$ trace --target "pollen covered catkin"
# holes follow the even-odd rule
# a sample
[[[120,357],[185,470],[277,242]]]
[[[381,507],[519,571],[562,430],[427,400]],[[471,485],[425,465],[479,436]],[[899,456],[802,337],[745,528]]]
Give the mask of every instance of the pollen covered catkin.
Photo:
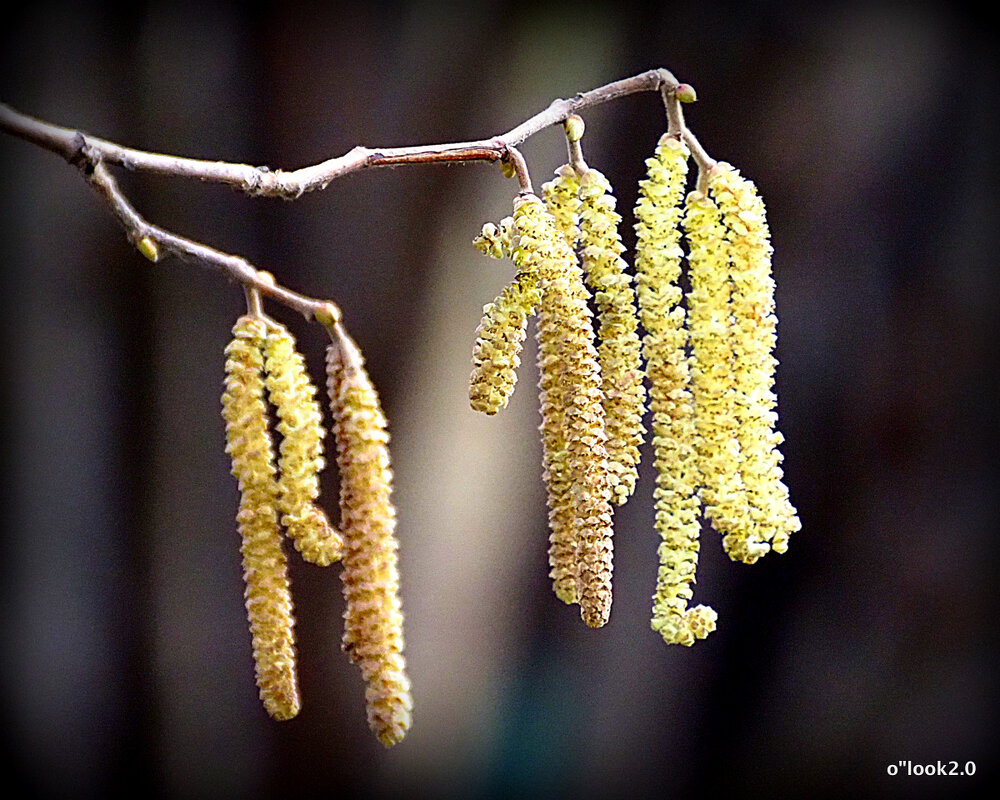
[[[262,319],[243,315],[233,328],[234,338],[226,349],[225,390],[222,399],[222,414],[226,422],[227,451],[232,458],[232,472],[238,481],[241,497],[238,519],[245,585],[245,599],[260,697],[269,715],[278,720],[290,719],[298,713],[300,704],[297,682],[293,611],[286,565],[276,511],[278,491],[264,395],[263,356],[266,328]]]
[[[598,310],[598,347],[612,499],[619,506],[633,493],[637,479],[643,431],[642,417],[644,412],[645,394],[640,358],[640,343],[637,331],[636,298],[626,263],[621,256],[625,249],[617,229],[622,218],[616,211],[611,185],[600,171],[590,168],[580,178],[580,242],[582,261],[587,283],[593,292]]]
[[[780,444],[783,438],[776,429],[776,397],[773,390],[776,361],[773,352],[776,343],[775,286],[771,271],[771,245],[764,205],[753,183],[742,176],[729,164],[719,163],[709,172],[709,191],[721,210],[728,237],[732,288],[731,304],[733,317],[732,336],[738,439],[742,456],[741,473],[754,527],[749,536],[725,536],[722,543],[731,558],[751,562],[769,547],[779,553],[786,551],[790,534],[800,529],[800,523],[782,478]]]
[[[694,400],[697,456],[702,482],[700,493],[706,516],[728,544],[727,551],[741,553],[744,560],[754,560],[768,550],[767,546],[749,539],[753,526],[741,473],[743,459],[740,447],[733,345],[735,335],[732,318],[729,244],[719,208],[711,198],[699,190],[687,195],[683,224],[689,252],[688,324],[692,354],[692,391]]]
[[[484,225],[480,234],[474,238],[473,243],[474,247],[486,255],[496,259],[512,258],[513,250],[512,235],[513,221],[512,217],[504,217],[498,225],[490,222]]]
[[[367,717],[370,728],[387,747],[401,741],[411,723],[412,702],[403,654],[403,619],[400,602],[395,510],[391,501],[391,473],[387,445],[389,436],[379,401],[356,345],[338,325],[334,330],[335,340],[327,352],[328,387],[333,418],[341,485],[340,499],[341,527],[345,542],[342,577],[345,600],[343,648],[360,668],[366,684]]]
[[[580,214],[581,208],[580,187],[580,179],[574,168],[569,164],[564,164],[556,170],[554,178],[542,185],[542,198],[558,229],[563,235],[571,250],[576,248],[580,236]]]
[[[653,158],[647,159],[648,177],[640,182],[640,197],[635,208],[637,241],[636,264],[640,318],[645,331],[644,346],[648,376],[656,475],[655,504],[655,526],[662,539],[658,549],[660,563],[653,603],[652,627],[669,643],[690,645],[715,629],[716,613],[706,606],[687,607],[693,593],[699,548],[699,479],[688,359],[686,352],[687,335],[681,289],[680,204],[688,167],[688,150],[684,144],[666,133],[659,141]]]
[[[296,350],[294,336],[283,326],[270,320],[264,349],[266,382],[270,399],[279,419],[277,429],[281,436],[278,485],[278,502],[281,513],[281,522],[305,560],[324,566],[339,560],[343,549],[343,538],[331,525],[325,513],[315,502],[319,495],[319,473],[324,467],[322,413],[315,398],[316,389],[309,377],[301,354]]]
[[[568,585],[576,580],[576,596],[585,624],[598,628],[608,621],[611,604],[612,552],[612,525],[603,409],[601,403],[600,378],[587,293],[578,263],[564,235],[559,232],[554,220],[537,197],[528,193],[515,200],[516,263],[521,270],[537,269],[542,295],[537,324],[545,479],[549,490],[551,532],[550,560],[556,593],[561,599],[572,598]]]
[[[540,329],[536,332],[539,343],[540,394],[542,421],[540,428],[543,448],[543,480],[546,486],[549,512],[550,534],[549,558],[551,579],[556,597],[566,603],[579,602],[579,574],[576,549],[575,514],[565,435],[563,428],[564,394],[562,387],[562,365],[556,340],[547,341],[550,352],[542,352],[543,335]],[[564,165],[556,171],[556,177],[542,185],[542,195],[546,208],[569,246],[574,248],[578,237],[579,182],[571,165]],[[529,261],[523,252],[518,258],[525,263]]]
[[[518,274],[495,301],[485,306],[483,317],[477,331],[469,393],[471,409],[491,415],[506,407],[514,390],[517,378],[516,371],[520,364],[520,355],[525,338],[528,319],[534,312],[540,300],[537,271],[525,271]]]

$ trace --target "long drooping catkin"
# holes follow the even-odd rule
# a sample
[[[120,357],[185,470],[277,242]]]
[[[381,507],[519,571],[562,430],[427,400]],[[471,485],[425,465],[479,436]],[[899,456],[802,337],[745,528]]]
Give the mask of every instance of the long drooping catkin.
[[[227,450],[232,460],[232,472],[238,480],[241,493],[240,509],[237,517],[244,571],[246,608],[250,626],[257,681],[261,699],[268,713],[275,719],[284,720],[295,716],[300,709],[293,628],[294,622],[286,566],[276,512],[278,495],[273,454],[264,399],[263,352],[266,330],[264,322],[258,318],[244,315],[233,328],[234,338],[227,348],[225,391],[222,397],[222,413],[226,423]]]
[[[411,723],[412,699],[402,651],[404,644],[397,561],[396,518],[390,495],[392,477],[388,456],[386,421],[357,346],[338,325],[334,329],[335,340],[327,352],[328,383],[341,484],[340,501],[341,527],[345,542],[342,577],[345,600],[343,647],[353,662],[359,666],[366,684],[367,717],[370,727],[387,747],[401,741]]]
[[[278,502],[282,522],[295,546],[307,561],[325,566],[340,559],[343,548],[342,536],[331,525],[325,513],[316,503],[319,493],[319,472],[324,468],[322,413],[315,398],[316,390],[306,370],[302,356],[296,350],[294,336],[283,326],[270,320],[264,349],[267,390],[279,418],[277,429],[281,436],[278,484]]]
[[[615,210],[615,201],[609,181],[600,171],[590,168],[580,178],[580,242],[582,261],[587,283],[593,292],[598,310],[598,348],[612,498],[617,505],[623,504],[633,492],[638,477],[639,451],[644,431],[642,419],[646,397],[640,360],[640,343],[637,331],[636,299],[625,261],[620,257],[625,249],[617,229],[622,218]]]
[[[539,353],[544,468],[549,495],[552,534],[550,557],[557,596],[567,600],[574,577],[583,620],[591,627],[603,626],[610,614],[612,565],[612,525],[600,377],[586,292],[579,267],[565,237],[557,230],[554,220],[536,195],[521,195],[515,203],[516,263],[522,269],[537,269],[543,294],[537,322]]]
[[[692,595],[699,548],[699,481],[694,422],[686,344],[685,313],[680,303],[683,293],[678,283],[681,271],[680,204],[687,172],[688,148],[670,135],[662,136],[653,158],[647,159],[648,177],[640,183],[640,198],[635,209],[637,240],[636,264],[640,318],[645,329],[644,348],[649,379],[656,474],[656,528],[662,540],[658,550],[660,563],[653,603],[652,627],[669,643],[692,644],[696,638],[704,638],[715,626],[716,613],[706,606],[687,607]]]
[[[542,352],[543,334],[539,328],[536,333],[539,342],[538,361],[540,370],[541,430],[543,450],[543,480],[546,486],[550,525],[549,550],[550,575],[557,598],[567,603],[579,602],[579,576],[573,495],[563,417],[565,413],[562,368],[557,341],[551,337],[545,343],[549,352]],[[545,206],[569,246],[574,248],[578,236],[579,184],[575,171],[567,164],[556,171],[556,177],[542,185]],[[551,319],[551,315],[543,308],[539,318]],[[521,254],[521,262],[529,261]]]
[[[692,351],[692,391],[694,399],[697,455],[702,482],[700,493],[707,517],[728,544],[727,551],[736,552],[736,543],[744,559],[750,561],[767,551],[767,547],[749,540],[753,526],[741,473],[743,459],[740,447],[734,356],[734,331],[732,317],[729,243],[720,210],[711,198],[696,190],[687,196],[684,226],[689,248],[688,324]]]
[[[752,562],[768,545],[777,552],[786,551],[790,534],[801,527],[782,477],[780,446],[783,437],[776,430],[776,398],[773,388],[776,360],[773,353],[776,342],[776,317],[774,313],[774,282],[771,273],[771,244],[764,206],[752,182],[744,178],[729,164],[719,163],[709,173],[709,190],[721,210],[728,237],[732,282],[733,344],[739,443],[742,455],[741,474],[749,504],[754,527],[748,536],[731,535],[724,538],[724,545],[731,558]]]
[[[495,301],[485,306],[483,317],[477,331],[469,393],[471,407],[475,410],[491,415],[506,407],[515,387],[517,378],[516,371],[520,364],[520,353],[525,339],[528,319],[534,312],[540,300],[537,272],[524,271],[518,274]]]

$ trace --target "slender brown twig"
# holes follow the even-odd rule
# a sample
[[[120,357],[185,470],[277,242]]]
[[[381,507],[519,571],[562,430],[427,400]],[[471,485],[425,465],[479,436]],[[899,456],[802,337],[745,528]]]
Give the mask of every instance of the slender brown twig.
[[[665,69],[655,69],[564,99],[556,99],[547,107],[501,135],[475,141],[389,148],[356,147],[344,154],[310,166],[288,171],[228,162],[194,159],[138,150],[28,116],[0,102],[0,129],[63,157],[80,170],[93,188],[105,199],[135,245],[147,256],[157,260],[162,249],[185,261],[204,263],[246,286],[327,325],[340,319],[340,311],[331,303],[309,298],[278,285],[269,274],[256,269],[246,260],[174,234],[147,221],[130,205],[105,165],[112,164],[131,170],[225,184],[252,195],[294,199],[306,192],[324,189],[336,178],[367,168],[417,164],[486,161],[512,163],[522,191],[531,191],[530,177],[517,145],[549,126],[561,123],[580,110],[643,91],[661,91],[672,129],[675,125],[673,107],[677,107],[679,87],[692,91]]]

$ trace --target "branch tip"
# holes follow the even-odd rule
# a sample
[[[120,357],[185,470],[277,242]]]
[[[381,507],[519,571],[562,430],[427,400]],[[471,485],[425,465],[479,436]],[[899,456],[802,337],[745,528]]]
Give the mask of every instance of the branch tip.
[[[569,142],[579,142],[583,137],[585,130],[585,122],[578,114],[570,114],[563,122],[565,133]]]
[[[313,313],[314,319],[328,328],[339,327],[342,319],[342,314],[338,306],[331,302],[325,302],[317,306]]]
[[[688,103],[692,103],[697,101],[697,95],[694,88],[690,84],[682,83],[676,85],[673,90],[673,93],[679,102],[687,104]]]

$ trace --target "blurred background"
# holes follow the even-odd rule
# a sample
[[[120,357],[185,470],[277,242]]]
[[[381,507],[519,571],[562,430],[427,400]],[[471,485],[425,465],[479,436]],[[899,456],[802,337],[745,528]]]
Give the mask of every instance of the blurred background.
[[[237,491],[225,452],[220,406],[224,348],[244,304],[242,292],[217,274],[169,259],[153,266],[130,247],[105,206],[59,157],[0,133],[6,514],[2,548],[0,676],[4,774],[27,797],[107,797],[119,792],[159,798],[600,796],[669,797],[716,791],[741,796],[961,797],[996,775],[997,654],[995,628],[997,236],[998,77],[995,27],[955,4],[483,3],[479,4],[227,3],[31,4],[6,13],[0,53],[0,98],[23,112],[128,145],[174,154],[294,169],[364,146],[454,141],[500,134],[558,98],[662,65],[699,90],[686,120],[713,156],[732,162],[757,183],[770,211],[779,321],[777,386],[787,481],[804,526],[787,553],[748,567],[726,559],[715,532],[705,529],[695,599],[719,611],[718,631],[691,649],[666,646],[648,624],[657,564],[649,448],[636,496],[616,516],[615,602],[609,626],[593,632],[550,592],[533,340],[530,336],[512,406],[493,419],[474,414],[466,401],[472,346],[481,311],[514,273],[470,246],[483,223],[507,215],[516,187],[494,166],[419,166],[354,174],[295,202],[249,198],[223,187],[114,171],[139,211],[165,228],[248,258],[295,290],[337,301],[365,355],[390,421],[414,728],[388,752],[366,728],[361,676],[340,651],[340,575],[290,558],[304,709],[293,722],[272,723],[256,698],[235,522]],[[666,123],[658,97],[644,93],[586,111],[585,154],[615,185],[628,246],[638,179]],[[522,147],[538,188],[566,158],[560,130],[537,134]],[[291,327],[320,382],[325,334],[270,303],[267,310]],[[888,764],[975,761],[976,777],[888,777]],[[323,476],[326,505],[336,516],[336,470]]]

